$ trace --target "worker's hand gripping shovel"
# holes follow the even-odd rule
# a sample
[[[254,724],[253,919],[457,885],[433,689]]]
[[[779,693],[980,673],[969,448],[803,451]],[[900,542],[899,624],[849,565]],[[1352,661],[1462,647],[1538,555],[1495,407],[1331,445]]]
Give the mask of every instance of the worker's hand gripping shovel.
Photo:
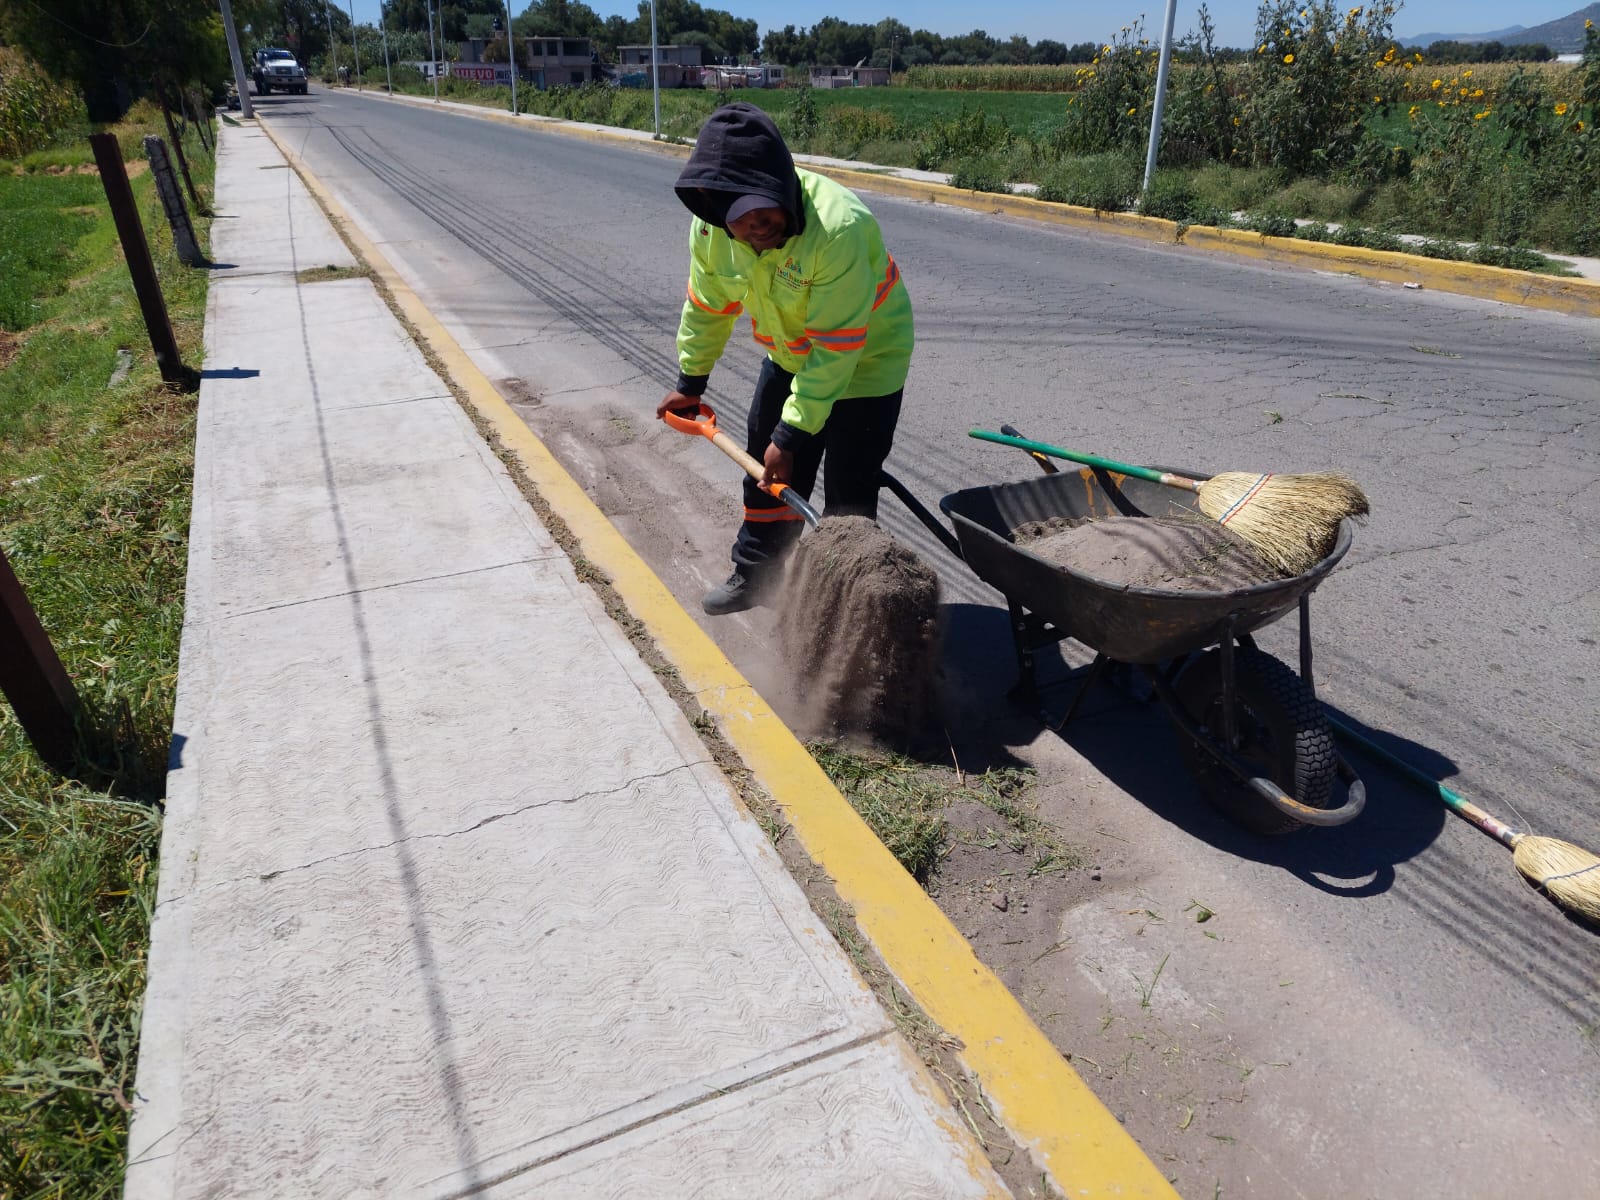
[[[671,427],[683,433],[703,435],[757,480],[763,477],[763,467],[728,435],[719,429],[715,414],[708,405],[701,403],[691,414],[689,409],[664,410],[661,417]],[[817,528],[820,516],[808,501],[787,484],[773,483],[762,488],[782,501],[802,517],[811,528]]]

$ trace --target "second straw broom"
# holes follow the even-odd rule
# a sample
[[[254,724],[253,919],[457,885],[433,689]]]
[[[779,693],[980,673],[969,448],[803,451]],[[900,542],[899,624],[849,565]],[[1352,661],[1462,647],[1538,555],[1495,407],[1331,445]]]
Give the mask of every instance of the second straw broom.
[[[1366,516],[1370,510],[1366,495],[1351,478],[1336,472],[1290,474],[1232,471],[1202,479],[1119,462],[1021,437],[1006,426],[1007,433],[971,430],[972,437],[1123,474],[1194,493],[1200,512],[1237,533],[1274,567],[1293,577],[1307,572],[1331,552],[1343,518]]]

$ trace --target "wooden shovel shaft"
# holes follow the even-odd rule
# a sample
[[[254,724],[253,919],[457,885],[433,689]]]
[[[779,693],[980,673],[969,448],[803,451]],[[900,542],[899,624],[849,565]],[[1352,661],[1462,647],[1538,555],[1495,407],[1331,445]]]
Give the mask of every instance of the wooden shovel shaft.
[[[1038,455],[1043,454],[1111,471],[1186,491],[1199,493],[1202,482],[1181,475],[1123,463],[1089,454],[1070,450],[1025,438],[981,430],[971,430],[968,435],[973,438],[1010,446]]]
[[[764,467],[726,433],[718,430],[709,440],[738,464],[755,479],[760,480],[764,472]]]
[[[719,430],[710,436],[709,440],[743,468],[750,475],[759,481],[764,473],[764,467],[726,433]],[[801,516],[812,529],[816,528],[821,517],[804,497],[785,484],[772,484],[765,489],[782,501]]]
[[[694,409],[664,409],[661,413],[662,419],[671,427],[683,433],[705,437],[759,482],[765,473],[763,466],[730,437],[717,427],[715,412],[701,400]],[[805,520],[809,527],[816,529],[821,517],[805,498],[785,483],[761,484],[763,489],[781,501]]]

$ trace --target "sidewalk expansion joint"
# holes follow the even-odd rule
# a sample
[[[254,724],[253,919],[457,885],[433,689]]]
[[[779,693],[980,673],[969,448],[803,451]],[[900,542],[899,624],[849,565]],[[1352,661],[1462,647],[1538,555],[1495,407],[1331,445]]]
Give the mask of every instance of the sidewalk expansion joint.
[[[557,546],[552,552],[533,555],[442,574],[422,575],[405,579],[348,588],[344,590],[289,600],[234,612],[222,612],[202,622],[207,624],[264,614],[342,598],[353,597],[426,583],[474,576],[515,566],[544,562],[562,553]]]
[[[432,841],[441,841],[469,835],[489,825],[539,809],[579,803],[591,799],[621,794],[643,782],[665,779],[681,772],[691,772],[698,768],[712,764],[709,758],[685,762],[663,771],[633,777],[611,789],[599,789],[569,797],[545,799],[489,815],[463,828],[439,832],[413,834],[382,843],[350,849],[320,858],[262,873],[217,881],[191,892],[169,897],[158,904],[158,911],[184,901],[250,882],[267,882],[329,864],[399,847]]]
[[[821,1051],[783,1063],[722,1087],[708,1089],[704,1094],[663,1109],[559,1151],[535,1158],[526,1163],[442,1196],[439,1200],[469,1200],[518,1177],[586,1150],[612,1141],[662,1120],[700,1107],[726,1096],[736,1094],[785,1075],[897,1035],[892,1022],[882,1027]],[[825,1036],[817,1033],[811,1040]]]

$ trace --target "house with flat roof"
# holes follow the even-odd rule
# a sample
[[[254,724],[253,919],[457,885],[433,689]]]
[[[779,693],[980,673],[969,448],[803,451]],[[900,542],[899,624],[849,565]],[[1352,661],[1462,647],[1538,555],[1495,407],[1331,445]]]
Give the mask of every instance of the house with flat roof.
[[[841,66],[814,66],[810,68],[810,82],[814,88],[832,88],[870,86],[889,86],[890,72],[887,67]]]
[[[598,63],[591,38],[530,36],[513,38],[513,47],[518,69],[517,79],[542,89],[559,86],[579,86],[599,78]],[[451,65],[450,74],[456,77],[476,79],[486,84],[510,85],[510,65],[504,62],[493,64],[483,61],[487,46],[500,39],[474,38],[458,43],[459,60]]]

